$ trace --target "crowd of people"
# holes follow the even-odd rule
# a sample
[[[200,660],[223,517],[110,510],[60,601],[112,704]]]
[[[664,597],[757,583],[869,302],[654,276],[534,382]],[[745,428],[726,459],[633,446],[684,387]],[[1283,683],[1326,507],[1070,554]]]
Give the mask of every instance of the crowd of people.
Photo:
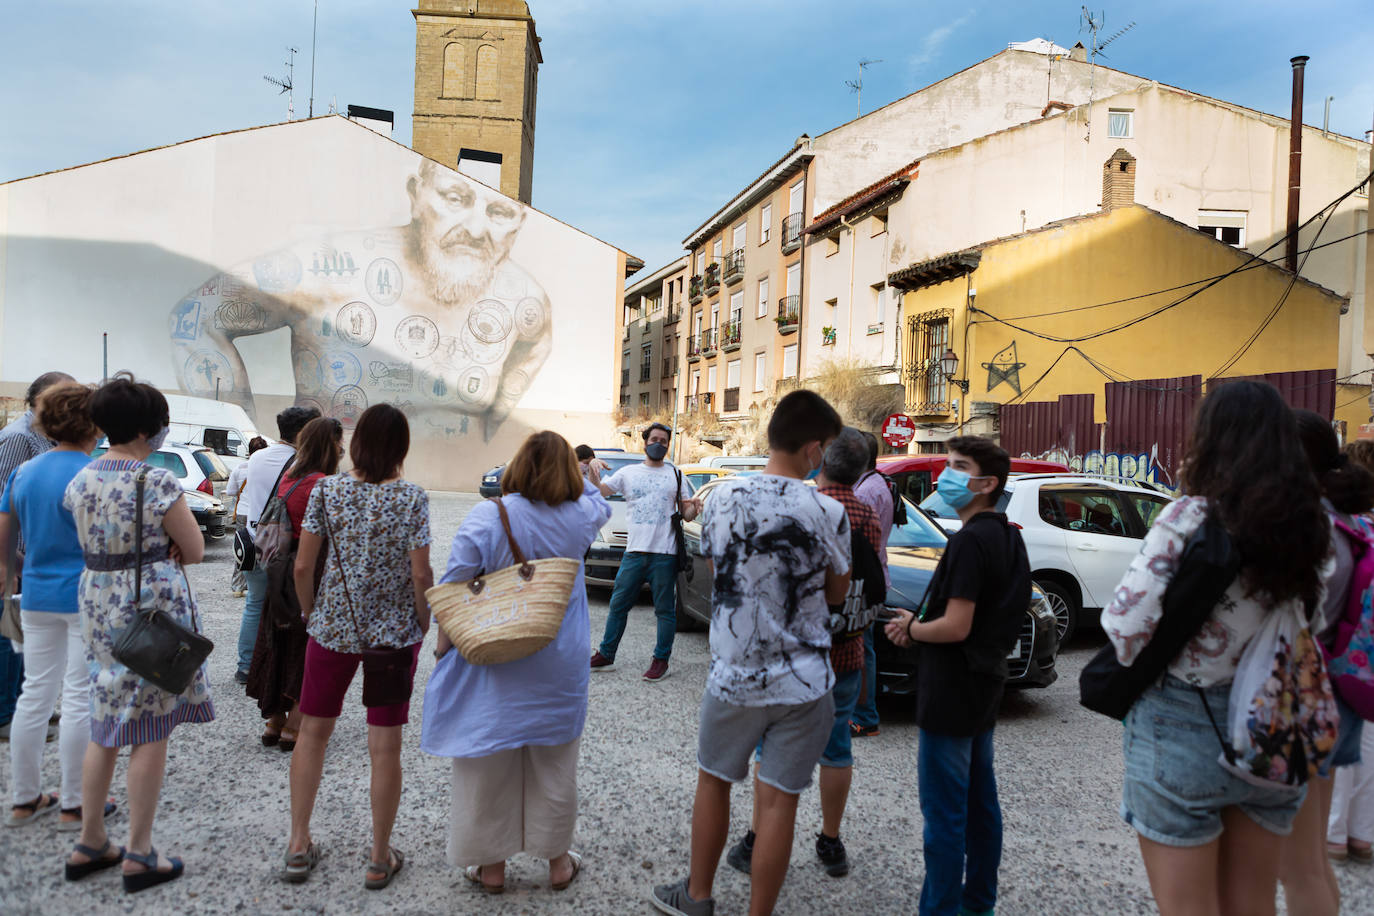
[[[483,575],[553,557],[578,562],[557,631],[542,648],[498,664],[469,660],[441,625],[423,701],[422,751],[453,761],[447,857],[481,893],[503,893],[507,860],[522,852],[547,861],[550,888],[562,892],[579,877],[577,768],[591,674],[613,668],[630,609],[647,583],[656,609],[656,643],[643,680],[667,677],[676,628],[677,584],[687,553],[681,524],[696,520],[711,579],[710,669],[700,703],[688,873],[652,889],[649,902],[667,914],[710,916],[720,860],[750,876],[750,913],[772,913],[789,867],[800,794],[818,781],[821,823],[815,855],[832,878],[851,871],[841,834],[857,739],[877,733],[873,632],[918,654],[916,785],[924,826],[920,914],[991,914],[996,904],[1003,829],[992,746],[1008,665],[1033,589],[1021,532],[995,509],[1010,474],[1010,456],[988,438],[954,437],[936,488],[960,517],[916,611],[886,608],[886,549],[898,503],[876,466],[877,443],[811,390],[780,398],[768,425],[769,461],[761,473],[727,478],[703,502],[666,459],[673,430],[656,422],[643,431],[645,459],[613,473],[588,449],[547,430],[528,436],[504,470],[501,497],[478,504],[460,524],[439,582],[481,595]],[[1138,663],[1188,575],[1190,548],[1210,525],[1225,529],[1239,566],[1197,633],[1131,705],[1123,726],[1123,819],[1136,831],[1153,895],[1162,913],[1273,913],[1280,881],[1291,913],[1336,914],[1341,902],[1331,860],[1374,860],[1374,756],[1366,758],[1361,714],[1317,671],[1291,701],[1303,722],[1330,718],[1329,733],[1284,762],[1303,775],[1276,786],[1217,760],[1245,651],[1278,616],[1299,618],[1333,659],[1374,588],[1374,442],[1339,443],[1323,417],[1288,408],[1270,385],[1237,381],[1208,394],[1197,410],[1179,497],[1158,516],[1101,619],[1118,665]],[[147,462],[169,434],[167,399],[124,373],[94,388],[53,372],[33,382],[25,415],[0,433],[0,572],[18,587],[24,670],[8,724],[13,802],[7,827],[24,827],[55,811],[57,829],[80,833],[64,869],[71,882],[117,866],[131,894],[181,877],[183,861],[155,850],[152,833],[171,732],[216,718],[204,666],[175,694],[126,667],[119,635],[150,608],[194,632],[202,626],[184,566],[202,561],[205,545],[175,476]],[[279,874],[288,883],[308,882],[325,853],[310,831],[330,738],[361,668],[370,767],[371,845],[363,886],[385,889],[407,862],[392,836],[403,785],[401,749],[420,651],[432,624],[429,496],[402,476],[411,433],[401,410],[379,403],[361,414],[346,449],[341,423],[299,406],[278,414],[278,443],[258,443],[234,480],[244,603],[234,673],[263,716],[262,744],[290,754],[290,823]],[[581,560],[611,515],[610,496],[624,497],[629,532],[602,639],[587,661],[592,638]],[[106,830],[115,762],[127,746],[127,840],[117,846]],[[45,792],[39,775],[52,712],[59,702],[60,791]],[[733,784],[752,779],[752,827],[728,847]],[[11,689],[20,656],[0,639],[0,688]]]

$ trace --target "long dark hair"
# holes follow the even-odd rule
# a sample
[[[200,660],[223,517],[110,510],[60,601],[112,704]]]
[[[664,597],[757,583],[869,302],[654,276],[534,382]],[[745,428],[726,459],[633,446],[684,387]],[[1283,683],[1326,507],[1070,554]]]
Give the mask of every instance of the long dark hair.
[[[1348,514],[1364,513],[1374,507],[1374,474],[1349,459],[1341,450],[1335,433],[1328,421],[1310,410],[1299,409],[1294,411],[1300,438],[1312,469],[1318,480],[1322,493],[1338,511]]]
[[[1249,594],[1275,604],[1298,597],[1312,607],[1319,598],[1321,586],[1319,569],[1329,548],[1329,526],[1321,501],[1318,483],[1311,470],[1299,436],[1297,420],[1272,385],[1250,381],[1234,381],[1209,392],[1195,414],[1183,476],[1185,493],[1208,498],[1209,510],[1225,527],[1241,555],[1243,580]]]
[[[340,421],[334,418],[318,417],[309,421],[296,437],[297,452],[286,475],[296,480],[312,473],[335,474],[338,469],[343,431]]]

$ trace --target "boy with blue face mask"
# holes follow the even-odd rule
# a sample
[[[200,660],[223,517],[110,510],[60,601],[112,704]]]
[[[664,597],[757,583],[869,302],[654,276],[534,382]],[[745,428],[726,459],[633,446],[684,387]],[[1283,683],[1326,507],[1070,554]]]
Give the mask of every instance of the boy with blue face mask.
[[[903,610],[885,627],[888,638],[898,646],[918,645],[917,723],[919,728],[918,787],[924,822],[925,873],[919,904],[919,914],[991,914],[995,904],[1002,840],[1002,823],[993,767],[993,727],[1008,673],[1006,657],[1015,644],[1031,593],[1030,569],[1021,533],[993,508],[1004,489],[1011,462],[1007,452],[986,438],[967,436],[949,440],[947,465],[937,481],[937,492],[958,514],[963,526],[950,538],[929,586],[929,599],[919,618]]]

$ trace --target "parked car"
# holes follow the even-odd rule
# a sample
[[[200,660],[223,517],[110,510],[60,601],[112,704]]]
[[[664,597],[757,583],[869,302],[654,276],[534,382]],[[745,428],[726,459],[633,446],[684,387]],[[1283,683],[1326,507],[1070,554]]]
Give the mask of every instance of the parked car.
[[[228,518],[226,509],[220,500],[196,490],[184,490],[183,495],[206,540],[216,540],[225,537],[228,532]]]
[[[1093,613],[1108,604],[1126,568],[1139,551],[1141,539],[1171,497],[1149,484],[1126,478],[1104,477],[1082,474],[1028,474],[1011,478],[995,507],[1022,529],[1035,582],[1047,595],[1059,625],[1061,641],[1067,641],[1081,623],[1095,619]],[[956,530],[961,524],[955,512],[934,492],[920,505],[947,530]]]
[[[628,527],[625,502],[622,496],[614,495],[608,498],[611,504],[612,514],[589,549],[585,559],[584,578],[588,586],[613,587],[617,573],[627,545]],[[597,449],[596,456],[609,465],[608,469],[601,472],[603,478],[626,466],[642,462],[646,457],[642,454]]]
[[[931,519],[908,504],[907,524],[893,527],[886,554],[892,583],[887,596],[887,606],[918,612],[926,596],[928,586],[948,540],[947,534]],[[1056,660],[1060,642],[1051,605],[1044,593],[1034,588],[1020,637],[1009,658],[1009,687],[1044,687],[1057,679]],[[701,549],[701,528],[696,520],[683,524],[688,553],[693,557],[693,569],[678,578],[678,629],[699,631],[710,624],[712,585],[708,562]],[[875,651],[877,655],[879,693],[897,696],[915,695],[916,652],[913,648],[901,649],[888,641],[879,626],[875,631]],[[710,481],[696,493],[704,502],[724,481]]]
[[[710,481],[736,473],[735,471],[725,468],[702,465],[687,465],[680,469],[685,479],[690,485],[694,492]]]
[[[179,395],[166,395],[170,413],[171,439],[209,448],[218,454],[248,457],[248,442],[259,434],[245,410],[239,405],[214,399]]]
[[[501,493],[501,479],[504,473],[505,464],[493,468],[483,474],[479,486],[479,495],[485,498],[499,497]],[[621,458],[628,454],[623,449],[615,448],[594,449],[596,456],[609,463],[612,459]],[[644,455],[638,455],[635,460],[643,460]]]
[[[767,466],[768,456],[730,456],[720,455],[703,458],[698,464],[707,467],[734,470],[760,470]]]
[[[899,492],[912,503],[921,504],[934,489],[934,482],[947,463],[947,454],[923,454],[919,455],[894,455],[879,457],[877,469],[895,482]],[[1061,471],[1066,472],[1070,469],[1062,463],[1035,459],[1011,458],[1011,474],[1040,473]]]
[[[218,539],[226,536],[227,512],[221,500],[228,473],[219,457],[209,449],[190,446],[164,444],[163,448],[150,454],[145,461],[151,466],[167,469],[179,478],[188,504],[207,539]],[[101,444],[92,451],[92,457],[98,457],[108,451],[108,445]]]

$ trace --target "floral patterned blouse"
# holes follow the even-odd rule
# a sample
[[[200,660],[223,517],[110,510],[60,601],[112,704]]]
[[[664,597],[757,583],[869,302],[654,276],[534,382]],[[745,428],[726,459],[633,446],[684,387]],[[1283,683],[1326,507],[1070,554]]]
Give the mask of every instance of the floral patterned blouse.
[[[311,493],[302,528],[329,541],[323,577],[307,627],[310,637],[328,650],[356,654],[369,647],[405,647],[421,642],[424,637],[417,620],[409,552],[431,544],[428,497],[420,486],[403,480],[380,484],[363,483],[347,472],[320,480]],[[367,645],[360,643],[359,630]]]
[[[1162,614],[1162,597],[1179,564],[1184,545],[1206,516],[1207,499],[1188,495],[1170,504],[1155,521],[1101,616],[1101,626],[1115,648],[1119,663],[1129,666],[1148,643]],[[1243,650],[1271,611],[1282,609],[1294,614],[1302,612],[1301,600],[1293,599],[1276,608],[1246,595],[1244,583],[1238,578],[1226,591],[1206,624],[1168,668],[1168,673],[1197,686],[1205,687],[1232,681]],[[1325,582],[1335,566],[1330,554],[1320,573]]]

